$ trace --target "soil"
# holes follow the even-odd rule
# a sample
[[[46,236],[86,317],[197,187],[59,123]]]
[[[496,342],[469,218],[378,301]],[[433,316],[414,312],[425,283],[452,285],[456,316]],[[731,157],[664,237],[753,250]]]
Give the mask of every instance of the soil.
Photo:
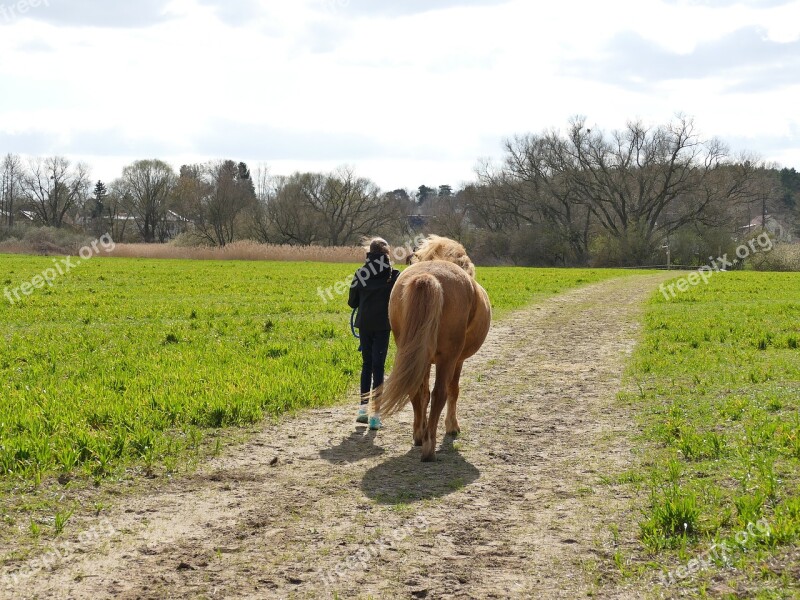
[[[149,489],[121,494],[102,520],[85,517],[69,526],[94,531],[75,542],[74,550],[45,569],[30,572],[12,587],[0,587],[0,597],[121,599],[204,598],[559,598],[640,598],[648,592],[615,575],[613,556],[618,544],[635,542],[638,498],[602,478],[637,466],[632,438],[636,433],[629,408],[616,401],[625,362],[636,342],[643,303],[664,275],[625,277],[571,291],[508,315],[494,325],[482,350],[465,364],[458,410],[462,434],[457,440],[445,436],[441,423],[436,463],[420,463],[420,449],[413,447],[410,406],[375,433],[355,423],[356,403],[285,418],[202,465],[191,475],[153,481]]]

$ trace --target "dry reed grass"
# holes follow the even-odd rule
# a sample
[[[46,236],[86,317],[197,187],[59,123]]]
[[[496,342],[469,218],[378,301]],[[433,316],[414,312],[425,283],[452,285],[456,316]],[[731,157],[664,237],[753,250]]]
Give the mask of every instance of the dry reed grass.
[[[0,254],[33,254],[34,250],[30,244],[16,239],[11,239],[0,242]]]
[[[337,263],[359,263],[363,261],[366,250],[363,246],[347,246],[335,247],[262,244],[252,241],[238,241],[223,247],[199,246],[181,246],[169,244],[118,243],[109,255],[115,257],[166,259],[215,260],[274,261],[299,261]],[[56,244],[46,240],[23,240],[11,238],[0,242],[0,254],[63,255],[76,254],[82,244],[77,242]],[[392,248],[392,257],[395,262],[402,263],[411,249],[400,247]]]
[[[221,247],[182,247],[165,244],[118,244],[111,255],[118,257],[174,259],[209,260],[286,261],[305,261],[339,263],[358,263],[364,261],[364,249],[360,247],[334,247],[278,245],[262,244],[251,241],[240,241]]]

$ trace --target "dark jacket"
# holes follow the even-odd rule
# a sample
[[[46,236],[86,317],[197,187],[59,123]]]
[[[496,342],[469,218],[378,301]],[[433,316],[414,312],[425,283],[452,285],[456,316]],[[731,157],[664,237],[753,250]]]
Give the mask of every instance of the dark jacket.
[[[358,309],[355,326],[362,332],[391,330],[388,315],[388,305],[391,292],[396,280],[399,275],[399,271],[391,268],[388,255],[368,253],[367,260],[363,266],[357,270],[352,281],[349,294],[348,305],[354,309]]]

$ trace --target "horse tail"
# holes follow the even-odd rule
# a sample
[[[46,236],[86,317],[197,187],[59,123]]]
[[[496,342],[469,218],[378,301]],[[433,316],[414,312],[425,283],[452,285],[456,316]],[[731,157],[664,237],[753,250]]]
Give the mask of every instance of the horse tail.
[[[403,304],[401,316],[403,322],[401,339],[396,339],[397,351],[392,372],[384,384],[375,391],[373,397],[375,411],[384,416],[390,416],[400,411],[419,389],[430,372],[430,366],[436,351],[439,328],[444,304],[444,293],[440,282],[430,273],[421,273],[410,280],[403,290],[401,300]]]

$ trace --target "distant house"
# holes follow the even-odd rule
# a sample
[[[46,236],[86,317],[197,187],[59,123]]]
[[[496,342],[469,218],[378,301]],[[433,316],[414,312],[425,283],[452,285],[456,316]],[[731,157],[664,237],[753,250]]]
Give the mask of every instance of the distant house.
[[[168,238],[172,239],[185,232],[191,227],[191,220],[180,215],[169,209],[166,216],[167,232]]]
[[[416,215],[408,215],[407,220],[409,228],[413,231],[422,231],[435,217],[428,215],[414,214]]]
[[[166,239],[172,239],[188,230],[192,224],[190,220],[168,209],[164,220],[165,226],[162,231],[166,234]],[[122,235],[130,223],[131,231],[136,220],[133,215],[125,213],[119,213],[113,216],[115,231],[119,232],[118,235]]]
[[[121,223],[126,224],[129,222],[134,222],[135,220],[133,216],[123,213],[121,213],[113,216],[113,220],[117,223]]]
[[[783,243],[793,243],[791,230],[783,223],[771,215],[767,214],[765,219],[760,215],[752,219],[749,224],[739,228],[740,234],[744,237],[754,235],[762,231],[766,230],[775,241]]]
[[[19,210],[14,212],[15,223],[19,224],[20,222],[31,223],[35,223],[40,220],[36,212],[28,210]],[[0,210],[0,221],[7,223],[10,213],[4,210]]]

